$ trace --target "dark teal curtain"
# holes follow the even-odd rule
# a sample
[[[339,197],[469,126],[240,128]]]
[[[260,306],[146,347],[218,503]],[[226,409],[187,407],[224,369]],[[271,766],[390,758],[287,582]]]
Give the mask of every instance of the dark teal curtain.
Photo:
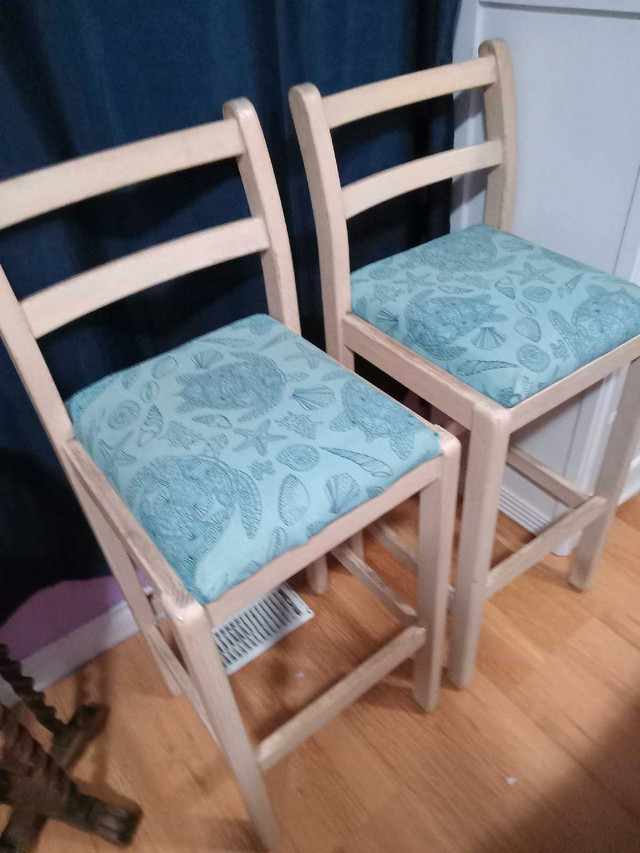
[[[220,118],[224,100],[243,95],[251,99],[259,114],[274,163],[292,240],[304,334],[322,344],[322,322],[316,246],[310,203],[287,101],[287,90],[295,83],[312,80],[324,94],[449,61],[458,0],[154,0],[0,0],[0,179],[4,179],[83,154]],[[0,233],[0,260],[19,297],[94,265],[195,230],[247,215],[246,205],[233,163],[222,163],[122,190]],[[0,621],[36,590],[61,580],[87,578],[105,571],[98,551],[4,349],[0,348]],[[252,257],[171,282],[88,317],[42,340],[45,355],[64,397],[109,373],[265,307],[258,260]],[[347,127],[335,134],[343,182],[452,144],[451,102],[446,98],[429,107],[408,108]],[[353,268],[448,231],[449,187],[444,185],[386,204],[355,219],[351,228]]]

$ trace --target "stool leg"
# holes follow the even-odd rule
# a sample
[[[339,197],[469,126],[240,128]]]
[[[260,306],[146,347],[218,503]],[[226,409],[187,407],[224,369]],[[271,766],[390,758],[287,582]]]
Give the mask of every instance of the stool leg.
[[[419,511],[419,535],[416,602],[417,624],[427,628],[427,643],[416,653],[414,675],[414,699],[426,710],[434,710],[437,706],[441,683],[454,528],[457,498],[460,455],[459,441],[449,436],[440,436],[443,453],[443,468],[441,477],[421,491]]]
[[[595,570],[601,558],[611,523],[616,510],[619,498],[627,476],[629,467],[640,440],[640,358],[630,364],[618,410],[607,445],[595,489],[595,494],[606,498],[608,502],[606,512],[585,528],[577,548],[572,569],[569,578],[571,584],[580,589],[586,589],[591,585]]]
[[[180,606],[169,597],[163,598],[165,611],[172,624],[176,639],[184,658],[189,673],[211,726],[235,776],[256,831],[266,849],[274,848],[278,840],[278,830],[257,761],[255,751],[251,744],[243,722],[217,646],[213,637],[210,621],[204,608],[195,601],[191,601],[185,606]]]
[[[324,594],[328,591],[329,585],[329,576],[327,564],[327,558],[326,555],[317,560],[306,568],[306,573],[307,581],[312,591],[317,594]]]
[[[457,575],[452,614],[451,642],[448,675],[452,683],[460,688],[468,686],[472,680],[481,626],[488,574],[490,570],[500,491],[505,467],[510,435],[508,410],[492,410],[478,407],[473,414],[465,486],[465,492],[460,533]]]

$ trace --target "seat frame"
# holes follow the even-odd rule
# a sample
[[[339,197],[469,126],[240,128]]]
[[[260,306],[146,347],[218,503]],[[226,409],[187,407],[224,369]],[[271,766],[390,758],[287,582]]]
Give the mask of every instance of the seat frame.
[[[509,50],[503,39],[482,42],[478,59],[421,71],[323,97],[315,86],[307,82],[290,90],[290,104],[307,174],[316,225],[328,353],[352,370],[356,353],[431,403],[437,419],[458,436],[469,435],[462,518],[455,589],[451,587],[452,631],[448,670],[450,680],[461,688],[472,681],[485,600],[541,560],[566,538],[583,530],[569,578],[574,587],[585,590],[591,583],[640,433],[640,335],[509,409],[503,407],[352,313],[347,220],[366,209],[420,187],[479,170],[488,170],[483,223],[508,232],[513,215],[516,177],[516,121],[514,80]],[[475,87],[483,89],[486,132],[485,143],[429,155],[342,186],[330,130],[374,114]],[[626,381],[593,495],[586,493],[520,449],[508,447],[512,434],[616,371],[628,367]],[[504,466],[510,466],[569,507],[569,511],[527,545],[492,568],[492,552]],[[415,555],[382,523],[371,531],[410,568],[415,568]]]
[[[459,441],[437,426],[443,454],[416,467],[381,494],[339,518],[300,547],[292,548],[205,607],[196,601],[79,441],[36,339],[111,302],[186,273],[260,251],[269,313],[299,335],[300,329],[294,274],[287,232],[274,174],[258,118],[249,100],[239,99],[224,104],[223,120],[89,155],[0,183],[0,227],[6,227],[81,200],[131,184],[225,158],[236,158],[251,213],[249,218],[207,229],[94,268],[18,301],[0,268],[0,334],[108,563],[119,584],[167,684],[173,694],[184,693],[225,754],[239,784],[257,833],[266,848],[276,845],[278,832],[261,774],[407,658],[416,655],[414,696],[425,709],[435,708],[440,688],[448,588],[460,451]],[[403,626],[401,632],[384,647],[255,747],[245,729],[212,632],[221,622],[304,568],[313,591],[323,594],[328,588],[327,554],[331,552],[386,605]],[[419,497],[418,577],[415,608],[403,600],[363,561],[362,529],[416,493]],[[147,596],[140,572],[153,590]]]

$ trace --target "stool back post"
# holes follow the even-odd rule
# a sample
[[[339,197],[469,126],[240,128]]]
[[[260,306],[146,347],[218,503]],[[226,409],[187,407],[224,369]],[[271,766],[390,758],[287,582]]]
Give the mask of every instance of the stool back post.
[[[503,39],[494,39],[482,43],[479,48],[479,57],[493,56],[495,60],[497,77],[496,81],[484,90],[486,137],[488,141],[499,140],[503,147],[501,164],[493,168],[488,174],[484,210],[484,224],[506,231],[511,230],[515,200],[517,155],[516,103],[513,70],[509,48]]]
[[[353,368],[353,356],[345,346],[340,321],[351,309],[349,241],[338,168],[329,126],[325,115],[320,92],[314,84],[306,83],[292,88],[289,94],[289,101],[300,145],[309,187],[317,235],[325,332],[325,346],[328,354],[347,367]]]

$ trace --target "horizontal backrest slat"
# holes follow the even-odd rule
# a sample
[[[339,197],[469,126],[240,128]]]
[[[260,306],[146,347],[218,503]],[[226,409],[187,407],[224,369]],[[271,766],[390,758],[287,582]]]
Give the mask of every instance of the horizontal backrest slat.
[[[327,122],[330,128],[335,128],[353,121],[382,112],[459,91],[486,86],[495,82],[497,78],[496,63],[492,56],[466,62],[447,65],[408,74],[362,86],[324,97],[322,102]]]
[[[4,181],[0,185],[0,229],[89,198],[142,181],[216,161],[238,156],[245,150],[237,120],[226,119],[132,143],[71,160]]]
[[[378,204],[408,192],[437,182],[480,169],[489,168],[499,165],[503,158],[502,143],[499,139],[476,145],[452,150],[427,156],[371,175],[347,185],[342,189],[345,217],[348,219]]]
[[[133,294],[158,284],[215,264],[265,250],[269,247],[269,237],[263,220],[255,217],[242,219],[200,231],[106,263],[51,286],[24,299],[21,304],[33,335],[38,338],[86,314]]]

